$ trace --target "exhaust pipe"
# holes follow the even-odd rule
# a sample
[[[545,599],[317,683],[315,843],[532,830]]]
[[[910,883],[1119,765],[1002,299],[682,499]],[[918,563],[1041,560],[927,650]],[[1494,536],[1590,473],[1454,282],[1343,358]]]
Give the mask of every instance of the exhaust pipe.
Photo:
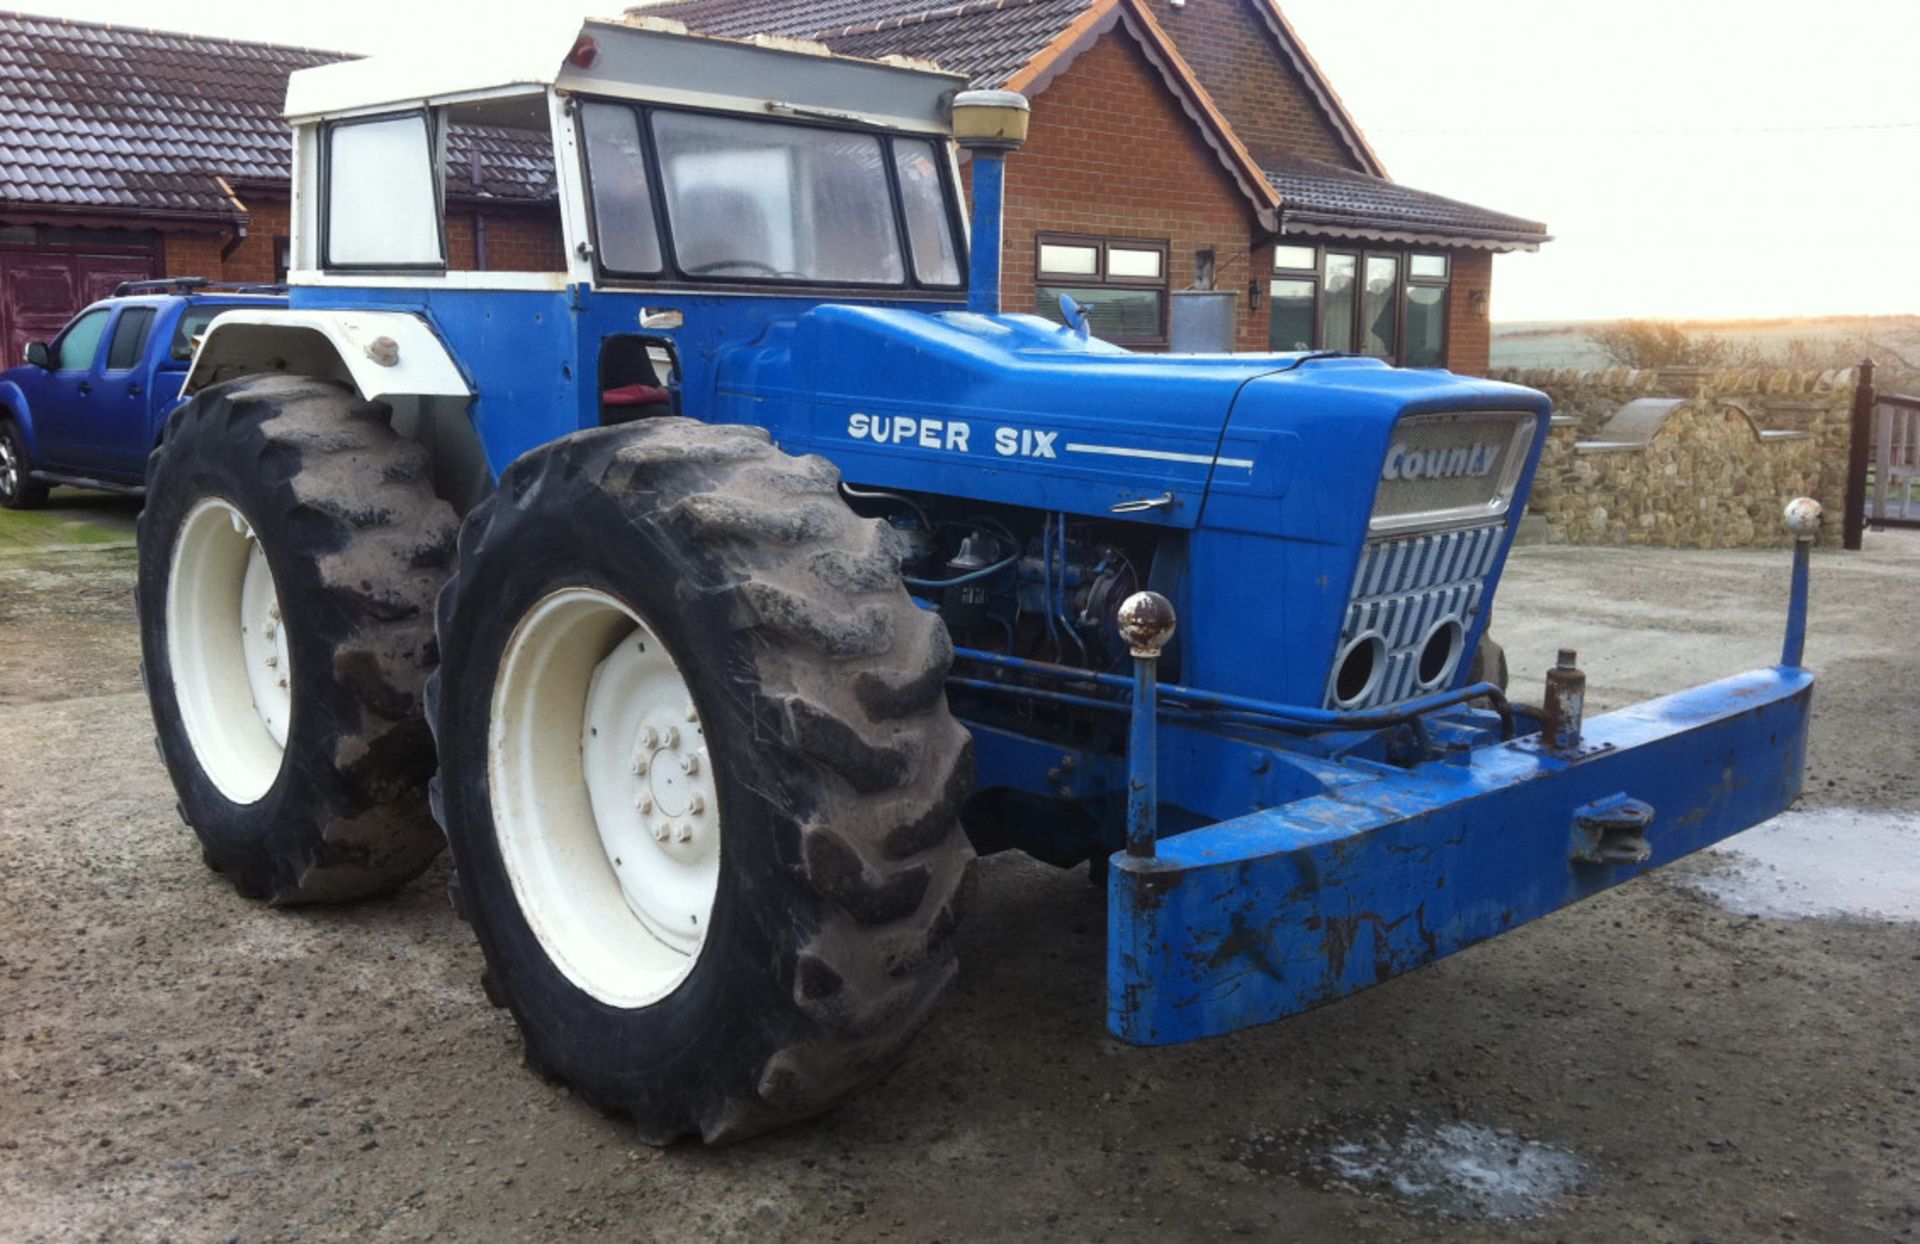
[[[974,90],[957,94],[952,107],[954,138],[972,157],[972,203],[968,311],[991,316],[1001,312],[1000,283],[1001,279],[1005,156],[1020,147],[1027,137],[1030,108],[1028,100],[1016,91]]]

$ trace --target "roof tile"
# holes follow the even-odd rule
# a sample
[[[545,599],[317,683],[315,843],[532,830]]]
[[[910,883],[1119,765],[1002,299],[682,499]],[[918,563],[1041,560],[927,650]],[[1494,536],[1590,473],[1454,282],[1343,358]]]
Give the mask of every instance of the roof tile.
[[[1265,161],[1267,179],[1283,197],[1282,228],[1289,232],[1312,232],[1316,226],[1328,231],[1350,231],[1363,235],[1408,234],[1440,243],[1536,245],[1549,239],[1545,224],[1505,214],[1306,157],[1286,156]]]
[[[1000,87],[1092,5],[1092,0],[946,0],[942,3],[889,0],[681,0],[654,10],[704,33],[740,37],[763,33],[815,39],[841,54],[871,58],[900,54],[931,60],[947,69],[969,75],[975,87]]]
[[[12,14],[0,14],[0,131],[10,155],[0,162],[0,201],[16,205],[136,209],[231,216],[234,207],[214,176],[283,181],[290,176],[291,134],[281,115],[288,77],[294,70],[349,59],[348,54]],[[454,129],[448,142],[463,169],[465,143],[476,143],[482,151],[482,183],[486,192],[500,198],[539,199],[554,193],[546,144],[501,132]]]

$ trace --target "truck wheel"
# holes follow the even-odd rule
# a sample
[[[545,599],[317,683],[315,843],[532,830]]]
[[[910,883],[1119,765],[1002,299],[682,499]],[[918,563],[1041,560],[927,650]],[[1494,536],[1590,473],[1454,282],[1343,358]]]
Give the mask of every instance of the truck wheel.
[[[710,1142],[737,1138],[823,1109],[892,1063],[955,975],[952,940],[974,859],[956,818],[971,783],[971,742],[943,698],[951,647],[939,619],[911,604],[884,531],[845,508],[831,463],[781,454],[762,431],[670,417],[574,434],[523,456],[466,522],[457,571],[438,603],[442,663],[428,689],[441,760],[436,807],[455,857],[464,905],[486,955],[488,996],[513,1010],[532,1066],[661,1144],[693,1131]]]
[[[352,899],[390,889],[418,874],[443,845],[423,805],[434,761],[421,693],[435,658],[431,604],[452,560],[458,520],[428,485],[428,452],[391,432],[385,406],[365,404],[339,386],[306,377],[251,377],[206,391],[175,413],[149,467],[146,505],[139,519],[139,605],[144,675],[163,759],[208,863],[228,876],[243,894],[277,903]]]
[[[19,510],[36,508],[47,500],[49,486],[30,477],[31,465],[19,430],[10,418],[0,417],[0,508]]]

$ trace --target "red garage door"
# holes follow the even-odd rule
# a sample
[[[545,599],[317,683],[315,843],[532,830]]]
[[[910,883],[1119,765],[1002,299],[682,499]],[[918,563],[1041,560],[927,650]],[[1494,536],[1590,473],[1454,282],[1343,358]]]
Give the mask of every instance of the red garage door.
[[[51,339],[82,306],[107,295],[122,281],[152,279],[158,275],[157,257],[151,252],[103,253],[79,250],[55,250],[42,247],[0,247],[0,340],[6,351],[0,367],[9,367],[21,362],[26,342]]]

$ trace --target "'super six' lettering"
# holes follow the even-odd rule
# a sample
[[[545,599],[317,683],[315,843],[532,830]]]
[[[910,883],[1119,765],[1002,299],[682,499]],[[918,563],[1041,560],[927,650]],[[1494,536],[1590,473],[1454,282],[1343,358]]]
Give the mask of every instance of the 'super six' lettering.
[[[965,421],[897,415],[873,415],[857,411],[849,416],[846,433],[850,438],[888,445],[914,445],[925,449],[961,453],[972,453],[971,425]],[[1003,457],[1055,459],[1058,432],[1002,426],[994,428],[991,440],[994,453]]]

